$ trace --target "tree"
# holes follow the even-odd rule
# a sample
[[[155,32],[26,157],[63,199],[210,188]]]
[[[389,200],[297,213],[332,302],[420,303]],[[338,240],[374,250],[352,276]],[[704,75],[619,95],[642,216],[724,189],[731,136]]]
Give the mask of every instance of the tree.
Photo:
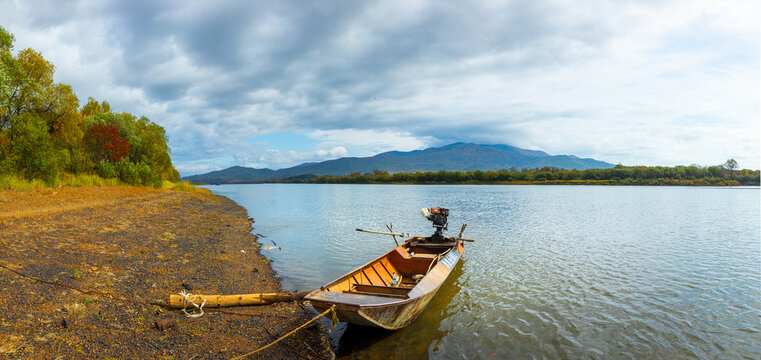
[[[166,180],[177,181],[179,178],[174,168],[169,154],[171,150],[168,145],[168,138],[166,137],[164,128],[152,122],[144,116],[136,121],[136,136],[138,140],[133,152],[132,158],[135,163],[145,163],[158,173],[161,178]]]
[[[98,103],[93,97],[89,97],[87,103],[82,108],[80,112],[83,117],[105,113],[111,113],[110,104],[104,100],[102,103]]]
[[[110,178],[117,175],[128,183],[157,186],[164,180],[178,181],[179,174],[172,164],[166,135],[163,128],[144,117],[140,118],[128,113],[112,113],[109,104],[104,101],[100,103],[91,98],[80,110],[78,99],[70,85],[55,82],[53,76],[56,67],[34,49],[23,49],[16,56],[12,55],[14,36],[0,26],[0,173],[16,173],[29,179],[36,178],[51,182],[55,180],[60,171],[98,173]]]
[[[44,121],[48,132],[51,136],[46,140],[52,143],[54,150],[64,150],[60,159],[65,164],[56,164],[61,168],[67,167],[68,160],[82,153],[81,144],[83,133],[78,108],[78,99],[69,85],[53,82],[54,66],[42,57],[40,53],[30,49],[21,50],[15,58],[10,52],[13,47],[13,36],[0,26],[0,131],[8,131],[15,126],[23,126],[28,129],[27,124],[18,123],[32,119],[25,115],[31,115]]]
[[[13,48],[13,43],[14,39],[12,35],[5,30],[4,28],[0,27],[0,130],[4,129],[4,115],[8,105],[7,100],[10,96],[11,89],[10,84],[11,79],[8,67],[12,63],[13,59],[11,52]]]
[[[129,155],[130,151],[130,146],[127,139],[120,136],[119,130],[116,126],[110,125],[102,125],[98,124],[91,127],[88,132],[87,141],[87,148],[94,156],[93,161],[98,162],[104,160],[108,160],[116,163]]]
[[[38,178],[51,183],[58,175],[62,155],[60,151],[56,151],[52,146],[45,122],[40,118],[30,114],[23,114],[21,119],[0,138],[5,145],[3,146],[5,155],[0,160],[0,170],[16,172],[28,179]]]
[[[12,99],[16,90],[13,84],[14,74],[18,72],[18,65],[15,59],[11,53],[13,46],[14,37],[0,26],[0,131],[9,128],[11,123]]]
[[[731,171],[738,167],[738,162],[733,159],[728,159],[723,165],[723,166]]]

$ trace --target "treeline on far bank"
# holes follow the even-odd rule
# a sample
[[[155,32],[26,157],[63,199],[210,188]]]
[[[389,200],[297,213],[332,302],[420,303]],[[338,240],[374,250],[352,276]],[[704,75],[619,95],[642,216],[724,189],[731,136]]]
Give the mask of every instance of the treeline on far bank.
[[[405,173],[401,172],[392,174],[378,170],[364,174],[356,173],[344,176],[301,176],[297,178],[284,179],[280,182],[297,183],[365,184],[554,184],[609,185],[699,185],[721,186],[759,185],[759,170],[735,170],[730,168],[737,163],[730,159],[729,166],[712,166],[704,167],[695,165],[670,167],[652,166],[624,166],[620,165],[606,169],[570,170],[548,167],[537,169],[517,169],[493,171],[448,171]]]
[[[44,59],[40,53],[32,49],[24,49],[13,55],[14,37],[0,26],[0,183],[12,181],[41,181],[49,185],[55,185],[63,179],[95,177],[116,180],[128,184],[159,187],[165,181],[178,181],[179,175],[171,161],[165,130],[145,117],[137,117],[128,113],[114,113],[107,102],[98,102],[91,98],[82,107],[70,85],[53,82],[54,65]]]

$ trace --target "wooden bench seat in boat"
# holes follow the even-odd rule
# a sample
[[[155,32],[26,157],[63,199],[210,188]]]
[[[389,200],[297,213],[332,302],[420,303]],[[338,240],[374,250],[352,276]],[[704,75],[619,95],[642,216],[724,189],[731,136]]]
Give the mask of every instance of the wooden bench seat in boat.
[[[423,253],[419,254],[417,253],[413,256],[398,247],[388,254],[388,259],[394,266],[398,273],[407,276],[407,274],[415,274],[426,273],[431,263],[435,257],[435,254],[427,254]]]
[[[408,294],[411,289],[410,287],[398,287],[382,286],[359,284],[354,285],[352,290],[343,291],[344,293],[361,294],[365,295],[382,296],[400,298],[408,298]]]

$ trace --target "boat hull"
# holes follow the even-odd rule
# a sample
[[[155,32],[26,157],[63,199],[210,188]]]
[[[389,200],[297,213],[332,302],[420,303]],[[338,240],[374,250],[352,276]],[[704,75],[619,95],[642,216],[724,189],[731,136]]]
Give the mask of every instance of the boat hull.
[[[446,251],[442,251],[445,255],[431,260],[429,268],[422,280],[411,288],[406,298],[388,297],[382,294],[357,294],[350,291],[327,291],[332,286],[336,286],[344,279],[378,261],[386,257],[394,261],[395,250],[361,267],[318,290],[307,295],[305,299],[318,311],[322,312],[335,305],[337,314],[340,321],[366,326],[377,327],[392,330],[403,328],[413,322],[425,308],[438,291],[451,272],[458,263],[464,249],[462,242],[458,242]],[[410,246],[409,241],[399,247]],[[404,265],[397,262],[400,269]]]

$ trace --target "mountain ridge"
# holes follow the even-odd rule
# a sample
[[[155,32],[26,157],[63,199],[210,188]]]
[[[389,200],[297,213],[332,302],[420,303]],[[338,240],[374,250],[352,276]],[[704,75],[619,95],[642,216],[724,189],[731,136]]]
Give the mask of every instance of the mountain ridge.
[[[307,175],[346,175],[357,172],[366,173],[376,169],[393,173],[400,172],[433,171],[446,170],[451,171],[496,170],[514,168],[533,168],[552,167],[583,170],[593,168],[611,168],[613,164],[589,158],[580,158],[574,155],[550,155],[543,151],[523,149],[511,145],[493,144],[488,145],[458,142],[440,147],[415,150],[407,152],[395,151],[384,152],[370,157],[347,157],[319,162],[305,163],[288,168],[273,170],[266,168],[260,169],[236,166],[225,169],[184,177],[187,181],[215,184],[267,182],[288,177]]]

